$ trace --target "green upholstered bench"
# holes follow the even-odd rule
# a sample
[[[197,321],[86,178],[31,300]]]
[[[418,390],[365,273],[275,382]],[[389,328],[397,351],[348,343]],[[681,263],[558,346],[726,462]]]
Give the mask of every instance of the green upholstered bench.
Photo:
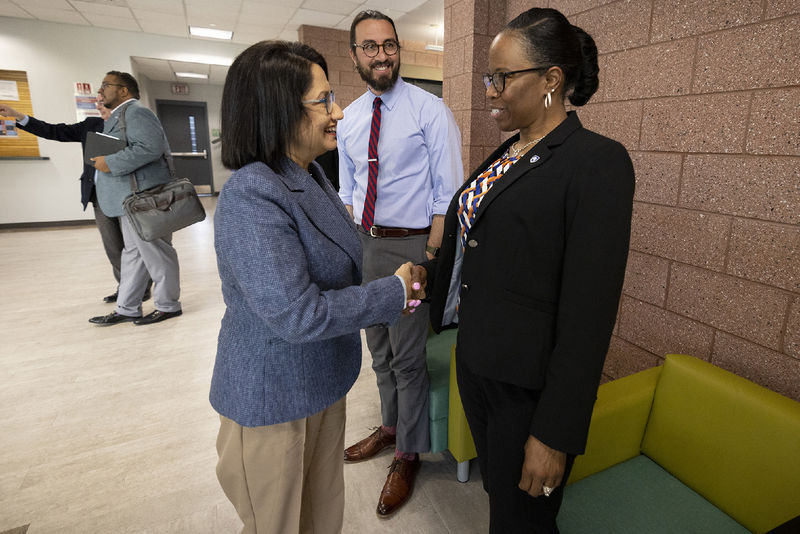
[[[429,408],[431,452],[436,453],[446,450],[448,446],[448,420],[449,398],[450,365],[451,349],[455,344],[457,330],[447,330],[438,335],[433,334],[429,336],[426,346],[427,367],[430,381]]]
[[[686,355],[668,355],[664,365],[604,384],[599,389],[589,431],[586,454],[578,457],[571,474],[558,521],[562,534],[645,533],[764,533],[800,515],[800,404],[706,362]]]
[[[437,453],[448,449],[458,462],[457,479],[462,482],[469,480],[469,460],[477,456],[469,428],[465,418],[457,387],[455,373],[455,350],[457,329],[445,330],[439,335],[432,334],[426,343],[427,365],[430,382],[429,405],[431,452]]]

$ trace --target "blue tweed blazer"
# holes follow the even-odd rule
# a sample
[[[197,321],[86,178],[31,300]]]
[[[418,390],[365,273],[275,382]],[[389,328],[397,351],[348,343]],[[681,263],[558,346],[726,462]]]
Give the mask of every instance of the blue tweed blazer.
[[[314,163],[321,185],[307,172],[287,158],[279,174],[263,163],[251,163],[233,173],[220,194],[215,215],[215,245],[226,310],[219,334],[216,361],[211,384],[210,401],[216,411],[243,426],[262,426],[308,417],[333,404],[348,392],[358,376],[361,363],[360,329],[375,324],[389,324],[400,317],[405,297],[401,281],[395,275],[362,285],[362,250],[354,224],[318,165]]]

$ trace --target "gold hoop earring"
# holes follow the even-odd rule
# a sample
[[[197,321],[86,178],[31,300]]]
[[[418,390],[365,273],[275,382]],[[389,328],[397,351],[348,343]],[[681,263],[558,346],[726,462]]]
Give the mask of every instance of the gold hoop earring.
[[[550,92],[546,93],[544,99],[544,105],[545,109],[548,109],[552,104],[552,95],[553,89],[551,89]]]

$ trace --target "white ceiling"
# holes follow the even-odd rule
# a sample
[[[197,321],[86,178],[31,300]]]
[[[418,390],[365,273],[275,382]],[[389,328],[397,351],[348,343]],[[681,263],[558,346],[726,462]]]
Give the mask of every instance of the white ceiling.
[[[264,39],[298,40],[297,29],[304,24],[347,30],[356,13],[366,9],[377,9],[394,19],[400,39],[441,44],[444,13],[444,0],[337,0],[0,0],[0,16],[22,18],[187,38],[209,40],[189,35],[188,25],[233,30],[233,43],[251,44]],[[178,81],[195,84],[223,84],[228,66],[188,63],[159,59],[134,57],[133,61],[136,72],[153,80]],[[209,74],[209,80],[178,78],[174,75],[177,70]]]
[[[442,0],[293,0],[0,0],[0,16],[34,19],[62,23],[198,39],[188,35],[188,25],[233,30],[233,42],[249,44],[266,39],[296,40],[298,26],[305,24],[348,30],[353,17],[363,9],[376,9],[393,18],[402,39],[433,43],[436,38],[434,26],[443,24],[444,10]]]

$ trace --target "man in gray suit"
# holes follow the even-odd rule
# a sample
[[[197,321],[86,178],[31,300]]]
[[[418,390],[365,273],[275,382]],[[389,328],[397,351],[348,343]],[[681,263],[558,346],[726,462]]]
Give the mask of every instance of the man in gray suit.
[[[401,50],[392,18],[376,11],[363,11],[353,19],[350,32],[350,55],[356,69],[367,86],[367,91],[347,107],[337,128],[340,197],[358,226],[363,252],[364,278],[367,282],[394,273],[392,266],[410,260],[418,264],[434,258],[442,241],[444,214],[463,177],[460,148],[460,135],[452,114],[441,99],[402,80],[399,74]],[[390,326],[375,325],[366,329],[366,340],[372,356],[381,403],[381,426],[368,436],[344,450],[344,461],[349,463],[369,460],[386,448],[395,448],[394,458],[375,510],[379,517],[388,518],[410,498],[420,463],[419,454],[430,451],[428,407],[429,387],[425,349],[428,332],[428,305],[424,303],[415,314],[404,317]]]
[[[127,139],[127,147],[113,154],[93,158],[96,170],[96,193],[101,209],[106,216],[119,218],[124,244],[121,261],[121,276],[116,310],[110,314],[91,318],[90,323],[106,326],[131,321],[138,325],[151,324],[181,315],[178,255],[171,243],[171,234],[150,242],[141,239],[124,214],[122,201],[131,193],[130,176],[134,175],[137,190],[141,191],[169,181],[171,177],[165,157],[169,147],[162,127],[154,113],[140,104],[138,84],[133,76],[125,72],[109,71],[103,80],[99,93],[111,114],[106,122],[103,133],[122,139]],[[142,299],[150,276],[154,283],[153,293],[156,310],[142,317]],[[125,113],[125,127],[120,123],[120,115]]]

